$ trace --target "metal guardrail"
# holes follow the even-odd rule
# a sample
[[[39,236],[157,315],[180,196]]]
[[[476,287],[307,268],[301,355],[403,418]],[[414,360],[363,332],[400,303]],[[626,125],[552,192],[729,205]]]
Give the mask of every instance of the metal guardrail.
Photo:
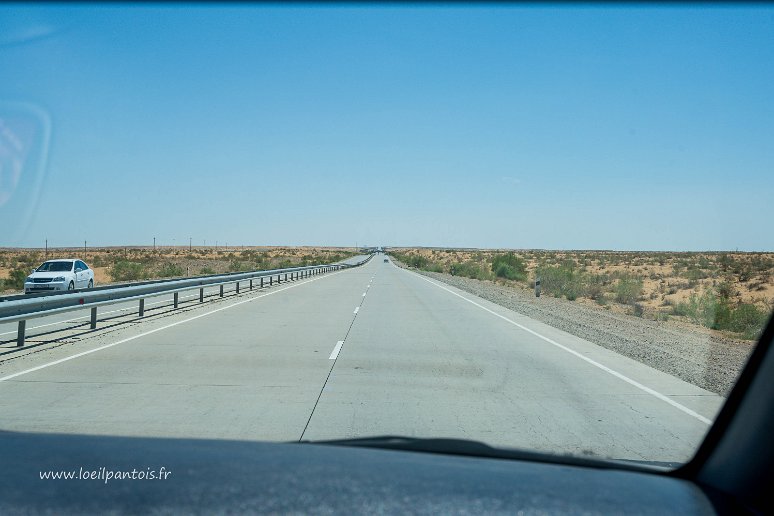
[[[133,300],[139,300],[138,315],[144,317],[145,299],[170,293],[174,294],[173,303],[174,308],[178,308],[179,292],[199,289],[199,303],[204,302],[204,287],[220,286],[219,297],[224,297],[224,285],[234,283],[236,293],[240,293],[240,283],[249,283],[248,289],[261,288],[338,270],[360,266],[368,262],[374,255],[370,255],[365,259],[355,264],[339,263],[239,273],[224,274],[182,279],[165,280],[124,285],[100,287],[86,290],[78,290],[55,295],[31,296],[13,296],[0,302],[0,323],[18,322],[17,346],[24,346],[26,321],[30,319],[88,308],[91,309],[90,329],[97,329],[97,307]]]

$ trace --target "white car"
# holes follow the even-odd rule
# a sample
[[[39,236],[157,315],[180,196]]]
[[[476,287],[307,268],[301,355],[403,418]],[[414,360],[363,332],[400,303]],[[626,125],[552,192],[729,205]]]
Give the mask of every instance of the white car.
[[[25,293],[62,290],[72,290],[84,288],[92,288],[94,284],[94,272],[82,260],[74,259],[60,259],[47,261],[33,271],[25,280],[24,289]]]

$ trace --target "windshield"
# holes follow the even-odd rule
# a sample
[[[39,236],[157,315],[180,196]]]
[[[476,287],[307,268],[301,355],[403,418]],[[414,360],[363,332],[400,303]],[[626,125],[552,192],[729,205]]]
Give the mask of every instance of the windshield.
[[[389,435],[477,440],[496,447],[675,466],[690,460],[722,406],[771,314],[774,300],[774,9],[768,6],[402,6],[136,5],[0,6],[0,272],[1,295],[28,310],[58,310],[31,314],[24,326],[0,310],[0,430],[103,435],[299,442]],[[40,272],[72,270],[72,258],[90,265],[67,283],[24,280],[36,263]]]
[[[73,267],[73,262],[52,261],[50,262],[46,262],[44,263],[36,269],[36,272],[58,272],[71,271]]]

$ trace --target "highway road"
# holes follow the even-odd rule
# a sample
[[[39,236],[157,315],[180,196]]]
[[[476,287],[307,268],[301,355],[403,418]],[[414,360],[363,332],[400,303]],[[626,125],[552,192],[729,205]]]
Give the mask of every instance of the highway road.
[[[80,333],[83,328],[87,328],[90,317],[89,309],[79,312],[66,312],[32,319],[28,322],[26,332],[28,345],[47,340],[51,334],[56,334],[63,330],[73,329],[75,334]],[[107,306],[98,310],[100,319],[120,321],[130,318],[138,312],[138,301],[128,301]],[[13,351],[16,347],[17,323],[0,323],[0,356],[5,352]],[[156,312],[163,311],[173,306],[173,293],[156,296],[148,299],[145,304],[145,311],[150,315]],[[198,290],[192,290],[187,292],[180,293],[178,301],[180,305],[198,302],[199,298]],[[204,287],[204,296],[209,300],[219,295],[219,286]],[[341,261],[336,263],[356,264],[367,256],[359,255]],[[226,284],[224,288],[224,296],[234,295],[235,291],[235,284]],[[241,289],[247,288],[248,282],[242,282]]]
[[[122,324],[101,323],[97,331],[63,330],[62,344],[21,355],[0,355],[0,430],[134,436],[179,437],[287,441],[333,439],[387,434],[475,439],[497,446],[622,459],[672,462],[689,460],[724,400],[719,396],[589,342],[429,278],[398,268],[379,255],[363,266],[199,304],[140,320],[128,313]]]

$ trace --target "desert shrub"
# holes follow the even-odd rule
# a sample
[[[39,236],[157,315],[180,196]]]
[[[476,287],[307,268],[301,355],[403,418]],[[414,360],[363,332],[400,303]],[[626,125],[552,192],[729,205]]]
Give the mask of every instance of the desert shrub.
[[[456,263],[450,267],[450,273],[453,275],[466,277],[474,279],[488,279],[489,276],[484,268],[483,270],[480,265],[472,261],[466,261],[468,262]]]
[[[642,293],[643,285],[642,279],[634,276],[625,276],[620,278],[615,288],[615,298],[617,302],[624,304],[633,304],[638,300]]]
[[[491,266],[492,272],[498,277],[513,280],[523,281],[527,279],[526,269],[526,265],[522,259],[517,256],[512,252],[508,252],[497,256],[493,260]]]
[[[443,267],[440,264],[433,262],[431,263],[430,263],[421,269],[428,271],[433,272],[443,273],[444,271]]]
[[[31,271],[32,267],[21,264],[9,272],[9,278],[5,282],[5,288],[20,290],[24,288],[24,282]]]
[[[422,268],[426,267],[429,263],[428,259],[422,256],[416,255],[412,255],[407,258],[406,264],[411,267],[418,268]]]
[[[574,266],[570,261],[558,266],[547,266],[539,267],[537,271],[537,276],[541,281],[541,288],[552,295],[560,297],[564,296],[569,300],[575,300],[583,288],[582,278],[579,272],[575,270]]]
[[[215,271],[210,267],[209,266],[202,268],[200,271],[200,275],[211,275],[215,274]]]
[[[705,271],[701,269],[692,266],[680,275],[692,282],[696,282],[699,280],[704,279],[709,277],[709,274]]]
[[[445,272],[443,266],[439,263],[431,260],[423,256],[417,255],[395,255],[398,259],[410,267],[432,272],[437,272],[441,273]]]
[[[164,262],[156,274],[157,277],[162,278],[181,276],[183,275],[183,271],[181,267],[173,263],[169,262]]]
[[[724,299],[728,299],[732,298],[736,294],[736,290],[732,281],[726,280],[719,284],[717,292],[719,296]]]
[[[231,260],[229,264],[228,270],[231,272],[243,272],[251,270],[252,268],[249,263],[236,260]]]
[[[100,255],[97,255],[92,258],[91,262],[91,266],[94,267],[104,267],[108,265],[110,261],[106,258]]]
[[[147,273],[143,264],[141,263],[124,260],[118,260],[108,271],[113,281],[133,281],[147,278]]]
[[[716,330],[724,330],[739,333],[744,339],[754,339],[759,336],[769,318],[769,313],[765,310],[752,303],[741,303],[734,305],[728,298],[718,295],[714,290],[707,290],[701,295],[692,294],[688,300],[677,304],[673,309],[673,314],[687,317],[695,323]]]
[[[769,317],[769,313],[755,305],[750,303],[741,303],[736,308],[731,315],[729,323],[729,330],[740,333],[747,339],[757,339],[768,321]]]
[[[605,302],[605,293],[606,289],[605,287],[608,282],[607,275],[588,274],[585,279],[584,296],[589,298],[598,302]]]
[[[692,322],[707,327],[713,327],[719,299],[713,291],[707,290],[701,295],[693,294],[685,301],[677,303],[673,308],[673,314],[688,317]]]

